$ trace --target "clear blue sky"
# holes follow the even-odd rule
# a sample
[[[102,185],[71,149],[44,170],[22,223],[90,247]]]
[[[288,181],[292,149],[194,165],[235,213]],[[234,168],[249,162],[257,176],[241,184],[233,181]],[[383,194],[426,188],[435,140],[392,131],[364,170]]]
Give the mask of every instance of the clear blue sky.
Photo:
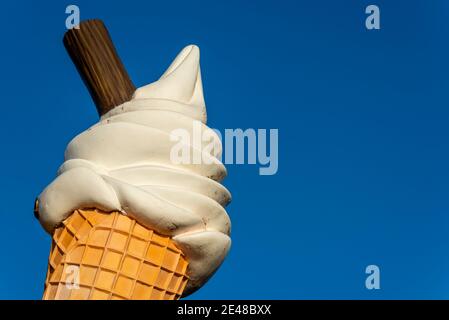
[[[101,18],[107,25],[123,61],[136,85],[140,86],[157,79],[183,45],[194,43],[200,46],[203,79],[210,126],[217,128],[279,128],[279,173],[274,176],[259,176],[257,166],[229,165],[226,185],[233,193],[233,203],[227,208],[233,223],[233,247],[225,263],[205,287],[190,297],[195,299],[244,298],[258,299],[351,298],[449,298],[449,77],[449,3],[445,1],[189,1],[128,1],[14,1],[2,2],[0,25],[2,57],[0,61],[2,100],[0,135],[2,150],[1,214],[3,229],[0,233],[0,298],[39,299],[42,293],[50,240],[32,214],[34,198],[53,178],[62,161],[65,147],[71,138],[97,121],[96,110],[62,45],[66,5],[74,3],[80,7],[82,19]],[[367,31],[364,26],[365,7],[373,2],[381,8],[381,31]],[[381,268],[381,290],[369,291],[364,288],[365,266],[375,264]]]

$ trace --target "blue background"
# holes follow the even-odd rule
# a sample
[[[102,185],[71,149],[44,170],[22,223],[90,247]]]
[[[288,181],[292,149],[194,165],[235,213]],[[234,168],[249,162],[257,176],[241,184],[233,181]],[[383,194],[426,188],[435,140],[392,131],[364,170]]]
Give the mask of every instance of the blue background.
[[[216,128],[279,128],[279,172],[273,176],[259,176],[256,165],[229,165],[226,186],[233,192],[233,203],[227,208],[233,223],[233,247],[226,261],[209,283],[191,297],[195,299],[233,298],[237,299],[382,298],[449,298],[449,125],[448,77],[449,71],[449,3],[445,1],[191,1],[128,1],[74,1],[81,8],[81,19],[100,18],[105,21],[123,61],[136,85],[140,86],[156,80],[182,47],[193,42],[200,46],[203,78],[210,126]],[[96,110],[61,42],[65,29],[65,1],[8,1],[1,4],[1,119],[1,214],[0,299],[39,299],[42,293],[50,240],[32,214],[34,199],[53,178],[62,161],[65,147],[70,139],[97,121]],[[368,31],[365,27],[365,7],[373,3],[379,5],[381,12],[381,31]],[[365,266],[377,264],[381,271],[381,290],[365,289]]]

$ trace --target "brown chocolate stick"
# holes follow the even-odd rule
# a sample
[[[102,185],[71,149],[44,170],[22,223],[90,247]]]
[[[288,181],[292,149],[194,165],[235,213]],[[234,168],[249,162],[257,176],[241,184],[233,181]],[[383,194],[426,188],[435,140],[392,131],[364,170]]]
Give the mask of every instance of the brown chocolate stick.
[[[116,51],[112,41],[106,28],[102,21],[96,19],[94,20],[88,20],[80,23],[80,28],[67,31],[63,40],[64,45],[91,95],[100,116],[119,105],[130,100],[136,88],[133,84]]]

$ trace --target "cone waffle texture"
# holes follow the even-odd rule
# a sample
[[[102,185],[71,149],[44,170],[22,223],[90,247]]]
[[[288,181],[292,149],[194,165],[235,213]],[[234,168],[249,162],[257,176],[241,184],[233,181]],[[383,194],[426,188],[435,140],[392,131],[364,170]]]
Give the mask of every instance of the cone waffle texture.
[[[108,213],[94,209],[90,210],[77,210],[68,217],[58,229],[54,232],[43,299],[48,300],[59,299],[82,300],[137,299],[172,300],[180,298],[188,280],[186,273],[188,263],[183,254],[169,237],[161,235],[141,225],[136,221],[118,212]]]

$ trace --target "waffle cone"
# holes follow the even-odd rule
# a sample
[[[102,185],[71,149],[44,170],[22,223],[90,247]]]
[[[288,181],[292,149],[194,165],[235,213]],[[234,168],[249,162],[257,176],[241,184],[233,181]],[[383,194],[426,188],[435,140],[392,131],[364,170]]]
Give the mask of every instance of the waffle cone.
[[[55,231],[53,236],[43,299],[48,300],[60,299],[79,300],[142,299],[167,300],[174,300],[180,298],[188,280],[186,273],[188,263],[183,254],[175,245],[170,237],[161,235],[141,225],[137,221],[118,212],[107,213],[96,209],[75,210]]]

